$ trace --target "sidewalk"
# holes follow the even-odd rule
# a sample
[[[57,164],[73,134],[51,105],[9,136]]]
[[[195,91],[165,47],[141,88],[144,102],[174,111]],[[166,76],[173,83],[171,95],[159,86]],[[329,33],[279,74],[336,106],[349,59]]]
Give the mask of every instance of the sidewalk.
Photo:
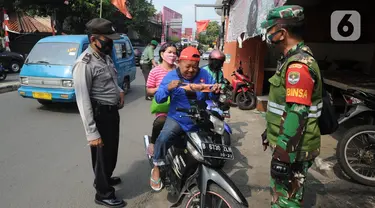
[[[9,81],[5,80],[0,82],[0,94],[3,93],[9,92],[11,91],[15,91],[20,87],[20,83],[17,81]]]
[[[264,114],[256,111],[242,111],[236,108],[231,108],[231,118],[227,120],[233,130],[232,141],[232,145],[235,152],[235,160],[227,163],[224,169],[226,171],[248,200],[249,207],[260,208],[269,208],[271,199],[269,189],[269,171],[271,152],[269,151],[264,152],[262,148],[260,136],[265,128],[265,123]],[[375,207],[375,191],[371,188],[347,181],[337,177],[333,170],[337,171],[337,164],[333,169],[327,173],[321,173],[311,167],[307,182],[307,187],[305,201],[305,207],[320,207],[324,208],[339,207],[352,208],[356,207],[367,208]],[[322,141],[321,158],[333,162],[335,161],[334,154],[335,154],[336,140],[329,136],[323,136]],[[145,207],[167,207],[170,205],[167,200],[167,193],[164,191],[158,194],[153,194]]]

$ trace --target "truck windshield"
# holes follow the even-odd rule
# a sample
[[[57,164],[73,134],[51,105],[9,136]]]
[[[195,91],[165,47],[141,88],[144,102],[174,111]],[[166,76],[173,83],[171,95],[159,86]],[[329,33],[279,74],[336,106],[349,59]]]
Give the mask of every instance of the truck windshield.
[[[79,49],[79,43],[62,43],[52,42],[50,43],[37,43],[29,54],[25,63],[28,64],[39,64],[60,65],[73,65],[77,57]]]

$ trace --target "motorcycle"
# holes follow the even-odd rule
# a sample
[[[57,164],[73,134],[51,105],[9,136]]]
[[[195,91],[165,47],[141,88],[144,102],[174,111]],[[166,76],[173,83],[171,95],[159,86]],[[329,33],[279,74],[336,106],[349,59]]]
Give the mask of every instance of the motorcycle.
[[[5,80],[7,76],[7,72],[6,72],[4,67],[3,67],[1,63],[0,64],[0,81]]]
[[[375,186],[375,127],[374,123],[375,113],[375,96],[359,90],[348,90],[342,94],[345,101],[346,101],[345,112],[343,116],[339,118],[338,122],[341,126],[350,121],[355,122],[355,126],[346,131],[343,138],[337,143],[336,154],[338,162],[341,168],[350,178],[359,183],[370,186]]]
[[[185,207],[189,208],[200,207],[230,207],[235,208],[248,207],[248,203],[240,191],[231,180],[224,171],[221,170],[222,165],[222,161],[234,159],[234,155],[230,146],[222,144],[222,135],[225,130],[223,121],[219,113],[214,110],[208,110],[206,104],[202,104],[198,101],[191,101],[191,105],[190,109],[184,109],[178,108],[176,110],[187,114],[197,126],[199,130],[196,132],[186,132],[167,150],[166,161],[166,165],[160,167],[160,175],[164,185],[168,192],[173,196],[177,196],[172,207]],[[149,142],[149,138],[146,134],[144,141],[146,155],[152,165],[152,157],[147,154],[147,150]],[[227,99],[222,94],[220,100]]]
[[[256,108],[257,98],[254,93],[254,84],[250,79],[248,76],[243,73],[242,62],[240,62],[240,64],[239,68],[232,73],[231,76],[234,76],[231,83],[233,90],[232,104],[236,105],[242,110],[252,110]]]
[[[230,106],[230,99],[229,99],[232,95],[232,87],[227,79],[224,79],[222,84],[226,84],[223,86],[226,86],[222,90],[219,102],[216,102],[212,100],[206,100],[207,108],[207,110],[215,111],[219,113],[220,117],[219,119],[223,120],[226,118],[230,118],[230,110],[229,112]],[[231,137],[232,131],[230,126],[225,122],[224,123],[224,128],[225,130],[223,134],[223,144],[230,146],[231,144]]]

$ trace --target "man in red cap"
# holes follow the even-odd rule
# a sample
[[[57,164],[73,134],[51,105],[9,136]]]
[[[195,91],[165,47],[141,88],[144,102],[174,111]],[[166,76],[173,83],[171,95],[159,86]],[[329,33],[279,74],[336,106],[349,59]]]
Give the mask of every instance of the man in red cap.
[[[159,191],[163,188],[163,184],[160,178],[159,166],[165,165],[165,156],[171,144],[170,140],[177,137],[182,132],[193,131],[197,130],[191,119],[183,112],[176,111],[176,108],[190,109],[190,105],[189,100],[192,99],[203,101],[208,98],[213,99],[217,98],[216,94],[220,92],[220,85],[216,83],[213,77],[205,70],[199,70],[200,52],[194,47],[186,47],[181,53],[179,59],[179,68],[168,73],[164,78],[155,94],[155,99],[157,103],[165,103],[170,96],[170,105],[168,114],[163,128],[154,146],[154,154],[153,158],[155,167],[151,171],[150,185],[153,190]],[[213,84],[212,88],[207,88],[207,84]]]

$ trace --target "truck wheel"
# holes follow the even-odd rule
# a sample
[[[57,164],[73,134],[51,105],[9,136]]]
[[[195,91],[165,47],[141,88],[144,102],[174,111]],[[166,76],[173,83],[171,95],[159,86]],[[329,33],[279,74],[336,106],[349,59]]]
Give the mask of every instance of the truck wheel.
[[[130,82],[129,77],[125,77],[124,80],[122,87],[122,89],[123,89],[125,94],[128,94],[130,87]]]
[[[15,73],[19,72],[21,68],[21,64],[20,63],[16,61],[12,61],[10,65],[10,70],[14,73]]]

